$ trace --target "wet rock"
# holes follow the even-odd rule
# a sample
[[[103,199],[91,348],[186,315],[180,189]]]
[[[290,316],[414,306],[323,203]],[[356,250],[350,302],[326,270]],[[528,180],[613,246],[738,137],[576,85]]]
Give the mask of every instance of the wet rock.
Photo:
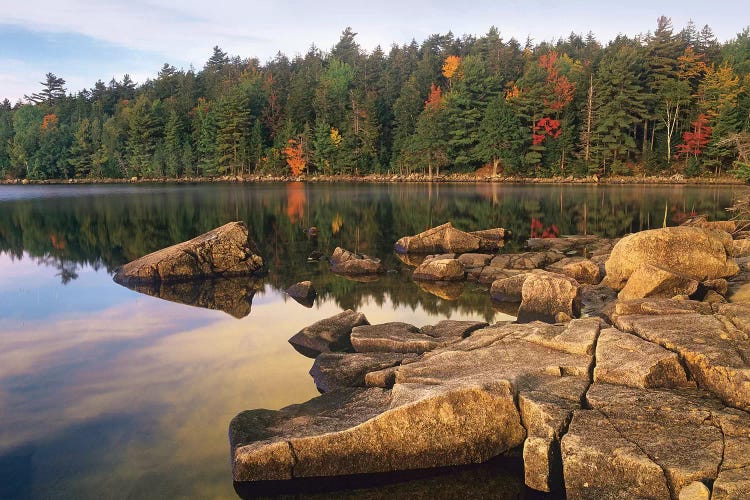
[[[620,292],[618,298],[624,300],[651,297],[659,297],[670,298],[679,295],[691,296],[698,290],[699,282],[687,276],[675,273],[651,264],[645,263],[635,269]]]
[[[676,354],[653,343],[644,340],[631,334],[621,332],[614,328],[609,328],[602,331],[599,336],[596,349],[596,364],[593,374],[595,382],[603,382],[641,388],[676,387],[689,387],[687,376]]]
[[[220,310],[236,318],[242,318],[250,314],[254,295],[259,290],[263,290],[263,279],[255,277],[234,277],[232,278],[213,278],[181,282],[131,283],[124,286],[138,292],[172,302],[214,310]]]
[[[369,256],[354,253],[337,246],[330,259],[331,271],[338,274],[351,276],[362,275],[372,275],[384,273],[385,270],[380,260]]]
[[[723,278],[735,275],[739,270],[737,264],[728,255],[732,248],[732,238],[727,233],[692,227],[681,226],[643,231],[626,236],[615,245],[605,266],[608,284],[615,289],[620,290],[634,271],[643,264],[651,264],[700,281],[717,278]]]
[[[644,339],[657,344],[679,355],[693,380],[701,387],[711,391],[729,405],[745,410],[750,410],[750,368],[747,361],[750,357],[750,341],[746,333],[738,329],[727,319],[717,316],[693,313],[665,315],[618,315],[614,318],[615,326],[622,331],[633,333]]]
[[[317,293],[311,281],[304,281],[295,284],[286,289],[285,292],[296,301],[302,305],[309,308],[313,306]]]
[[[599,265],[588,259],[581,257],[564,258],[550,265],[545,268],[549,271],[564,275],[572,278],[581,284],[590,284],[594,285],[599,283],[602,278]]]
[[[481,251],[487,251],[494,252],[499,248],[502,238],[496,239],[500,234],[504,235],[505,231],[499,228],[490,232],[484,232],[470,233],[453,228],[453,224],[449,222],[413,236],[407,236],[400,239],[396,242],[395,249],[397,253],[419,253],[423,254],[438,253],[465,253]]]
[[[580,286],[576,280],[559,274],[545,273],[531,273],[524,282],[522,288],[522,301],[518,313],[518,322],[525,322],[536,320],[551,322],[556,322],[561,313],[569,318],[579,317],[580,313]]]
[[[244,222],[231,222],[192,239],[154,252],[126,264],[117,269],[114,278],[116,282],[126,285],[141,283],[174,282],[214,277],[233,277],[253,274],[262,270],[263,260],[256,245],[249,236],[248,230]]]
[[[345,387],[365,387],[365,377],[370,372],[374,372],[399,365],[407,357],[413,357],[413,354],[385,353],[322,353],[316,358],[310,373],[319,391],[326,392]]]
[[[350,335],[354,327],[369,324],[363,313],[347,310],[336,315],[319,321],[306,327],[289,339],[289,343],[300,353],[309,357],[315,357],[324,352],[344,351],[352,348],[351,344]]]
[[[456,259],[432,259],[425,262],[416,268],[412,276],[413,280],[432,281],[454,281],[463,280],[465,275],[464,266]]]

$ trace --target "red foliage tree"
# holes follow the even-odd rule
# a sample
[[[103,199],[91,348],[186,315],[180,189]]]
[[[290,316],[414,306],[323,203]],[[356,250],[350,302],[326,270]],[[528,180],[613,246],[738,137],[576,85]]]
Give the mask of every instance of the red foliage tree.
[[[443,103],[442,96],[442,91],[440,86],[436,86],[433,82],[431,85],[430,92],[428,98],[425,102],[425,109],[436,111],[442,108]]]
[[[684,132],[683,137],[684,143],[677,146],[678,153],[675,157],[682,156],[686,158],[690,156],[696,157],[700,155],[709,143],[712,133],[712,129],[708,124],[708,117],[704,114],[700,114],[696,120],[692,122],[693,130]]]

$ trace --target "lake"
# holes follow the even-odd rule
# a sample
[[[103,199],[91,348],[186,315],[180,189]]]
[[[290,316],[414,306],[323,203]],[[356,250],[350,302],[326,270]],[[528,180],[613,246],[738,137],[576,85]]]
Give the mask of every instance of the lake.
[[[553,234],[594,234],[612,238],[642,229],[678,224],[692,214],[706,214],[712,219],[727,219],[725,208],[748,189],[736,186],[642,186],[451,184],[270,184],[0,186],[0,498],[234,498],[226,427],[239,411],[256,408],[277,409],[318,395],[308,371],[313,363],[290,347],[286,340],[306,325],[349,308],[363,312],[371,323],[402,321],[420,326],[444,319],[478,319],[490,322],[512,318],[490,302],[486,287],[471,283],[449,295],[421,288],[410,280],[410,269],[392,254],[396,239],[448,221],[464,231],[504,226],[515,234],[505,251],[518,250],[532,231]],[[188,239],[232,220],[245,220],[267,263],[269,273],[264,279],[235,282],[231,294],[195,289],[163,299],[132,291],[111,281],[114,268],[146,253]],[[404,478],[367,490],[374,496],[413,497],[418,491],[429,497],[481,494],[488,486],[512,499],[524,492],[517,461],[498,460],[484,467],[439,471],[426,477]],[[337,245],[382,258],[389,273],[374,282],[352,281],[330,274],[326,263],[307,261],[313,250],[329,255]],[[314,281],[319,296],[312,308],[304,308],[281,291],[305,278]],[[305,228],[318,227],[318,238],[308,238]]]

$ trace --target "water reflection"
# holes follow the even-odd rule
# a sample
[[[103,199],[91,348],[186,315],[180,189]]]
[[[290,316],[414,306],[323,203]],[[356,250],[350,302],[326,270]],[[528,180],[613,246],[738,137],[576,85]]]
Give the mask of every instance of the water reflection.
[[[371,323],[402,321],[421,326],[445,319],[496,321],[510,318],[490,302],[486,289],[473,284],[446,288],[412,282],[410,267],[391,253],[395,240],[449,220],[464,231],[506,226],[517,236],[510,249],[530,234],[532,217],[564,234],[584,232],[612,236],[662,223],[666,204],[669,222],[685,213],[706,213],[717,219],[735,195],[733,188],[695,188],[460,185],[340,186],[298,184],[250,186],[57,186],[50,189],[0,186],[0,409],[0,497],[23,498],[175,497],[236,498],[231,479],[226,432],[229,419],[246,408],[277,408],[311,399],[318,393],[308,373],[312,362],[296,353],[286,340],[306,325],[350,307],[363,312]],[[173,287],[134,291],[114,284],[109,272],[117,266],[152,251],[192,237],[231,220],[246,220],[269,265],[269,273],[263,282],[228,282],[207,288]],[[315,250],[329,255],[337,245],[381,258],[389,272],[372,283],[355,282],[330,273],[327,263],[306,259]],[[312,280],[319,294],[314,306],[308,310],[280,291],[302,280]],[[425,491],[447,489],[446,483],[465,484],[465,491],[481,493],[485,478],[479,475],[464,482],[455,475],[427,485]],[[359,494],[399,496],[396,487]],[[318,238],[309,238],[304,228],[318,227]]]
[[[258,290],[262,290],[264,286],[262,279],[251,277],[238,277],[234,278],[221,278],[175,283],[128,284],[124,286],[138,292],[160,298],[169,301],[192,306],[223,311],[232,316],[239,319],[248,315],[251,311],[253,297]]]

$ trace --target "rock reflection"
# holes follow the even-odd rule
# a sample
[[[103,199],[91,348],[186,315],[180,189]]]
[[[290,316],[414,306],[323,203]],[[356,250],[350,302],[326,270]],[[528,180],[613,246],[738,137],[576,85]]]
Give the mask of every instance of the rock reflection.
[[[255,277],[237,277],[235,278],[225,278],[198,280],[188,282],[122,285],[135,291],[169,301],[192,306],[215,310],[220,310],[238,319],[242,318],[250,314],[253,298],[256,292],[263,289],[264,283],[262,279]]]
[[[421,281],[417,283],[420,289],[435,296],[445,300],[457,300],[462,294],[465,286],[463,282],[446,282],[442,281],[432,282],[427,282]]]

